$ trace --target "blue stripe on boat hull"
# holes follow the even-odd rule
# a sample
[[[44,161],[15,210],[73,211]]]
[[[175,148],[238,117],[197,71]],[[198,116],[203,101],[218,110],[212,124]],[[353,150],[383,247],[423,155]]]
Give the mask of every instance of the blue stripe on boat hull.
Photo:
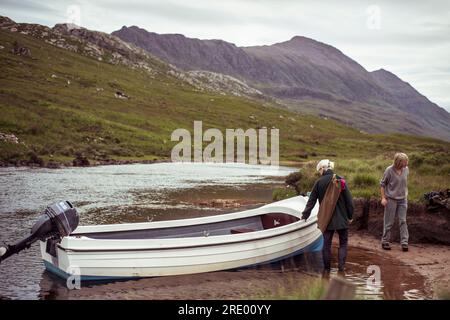
[[[105,281],[124,280],[128,280],[137,279],[140,277],[126,277],[104,276],[91,276],[83,275],[80,280],[83,281]],[[47,261],[44,260],[44,265],[47,271],[48,271],[64,279],[68,279],[71,275],[62,270],[51,263]]]
[[[272,263],[276,262],[295,256],[308,252],[317,252],[322,250],[323,244],[323,236],[321,236],[312,243],[306,247],[292,253],[288,255],[260,263],[244,266],[232,269],[230,270],[236,270],[254,267],[259,265],[263,265]],[[107,281],[126,280],[139,279],[139,277],[127,277],[105,276],[97,276],[81,275],[81,281]],[[46,270],[64,279],[68,279],[71,275],[62,270],[51,263],[44,260],[44,263]]]

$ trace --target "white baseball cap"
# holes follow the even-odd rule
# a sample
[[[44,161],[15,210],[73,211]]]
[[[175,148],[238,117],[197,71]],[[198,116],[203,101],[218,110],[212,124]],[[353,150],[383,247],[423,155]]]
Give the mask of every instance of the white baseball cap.
[[[325,170],[329,169],[333,169],[334,167],[334,162],[332,162],[328,159],[324,159],[319,161],[316,167],[316,170],[319,171],[321,169],[325,169]]]

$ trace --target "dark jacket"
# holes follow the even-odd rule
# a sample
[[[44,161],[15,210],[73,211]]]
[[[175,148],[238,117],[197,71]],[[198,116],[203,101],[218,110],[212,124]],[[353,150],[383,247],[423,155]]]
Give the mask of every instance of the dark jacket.
[[[335,230],[344,229],[348,228],[348,220],[352,219],[354,210],[352,196],[349,189],[347,185],[345,185],[345,189],[341,191],[340,195],[337,202],[333,215],[330,222],[327,227],[327,230]],[[324,197],[327,188],[333,176],[333,171],[329,169],[316,181],[311,192],[311,194],[304,210],[301,216],[305,219],[309,218],[311,211],[314,207],[318,198],[320,204]],[[340,178],[339,175],[335,177]]]

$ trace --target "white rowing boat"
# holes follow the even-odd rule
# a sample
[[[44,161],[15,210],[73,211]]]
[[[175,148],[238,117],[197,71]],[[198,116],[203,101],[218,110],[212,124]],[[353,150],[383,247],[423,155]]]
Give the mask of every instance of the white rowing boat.
[[[307,222],[300,219],[301,212],[306,205],[307,197],[298,196],[249,210],[226,214],[198,218],[142,223],[84,226],[79,226],[68,236],[57,242],[52,240],[40,241],[41,254],[47,269],[65,278],[74,275],[80,275],[82,280],[92,280],[179,275],[234,269],[271,262],[302,253],[322,250],[322,235],[317,226],[317,205]]]

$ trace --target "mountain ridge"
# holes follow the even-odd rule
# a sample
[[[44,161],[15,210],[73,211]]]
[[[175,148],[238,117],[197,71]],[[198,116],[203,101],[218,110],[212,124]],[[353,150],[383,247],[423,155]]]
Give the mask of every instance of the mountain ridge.
[[[411,86],[412,90],[407,89],[408,85],[400,79],[391,79],[389,83],[398,88],[399,92],[388,87],[381,79],[382,75],[368,71],[356,61],[347,56],[338,49],[325,43],[302,36],[294,36],[289,40],[268,45],[240,47],[223,40],[204,40],[187,37],[181,34],[157,34],[135,26],[129,28],[125,26],[112,34],[145,50],[183,70],[203,70],[226,74],[236,78],[267,95],[283,102],[289,109],[314,114],[324,114],[368,132],[406,132],[410,134],[429,136],[450,140],[450,114],[421,94]]]
[[[194,121],[203,120],[203,129],[216,128],[224,132],[229,128],[280,128],[280,160],[295,161],[316,160],[326,157],[342,159],[355,158],[374,158],[391,159],[393,152],[401,150],[411,155],[431,154],[440,159],[447,159],[450,143],[437,139],[398,134],[372,135],[342,124],[329,117],[320,117],[295,113],[269,101],[231,94],[228,90],[203,90],[190,84],[190,79],[204,78],[213,85],[234,81],[223,74],[212,74],[202,71],[192,71],[195,77],[184,79],[180,75],[188,77],[188,72],[179,73],[169,65],[148,55],[140,55],[141,50],[117,41],[123,51],[119,57],[115,46],[116,39],[107,34],[90,30],[78,30],[66,25],[58,25],[54,28],[33,24],[18,24],[0,17],[0,114],[0,166],[23,165],[58,167],[58,163],[81,165],[87,160],[92,164],[131,160],[142,161],[169,160],[174,143],[170,137],[174,130],[181,128],[192,128]],[[234,82],[243,88],[247,84]]]

